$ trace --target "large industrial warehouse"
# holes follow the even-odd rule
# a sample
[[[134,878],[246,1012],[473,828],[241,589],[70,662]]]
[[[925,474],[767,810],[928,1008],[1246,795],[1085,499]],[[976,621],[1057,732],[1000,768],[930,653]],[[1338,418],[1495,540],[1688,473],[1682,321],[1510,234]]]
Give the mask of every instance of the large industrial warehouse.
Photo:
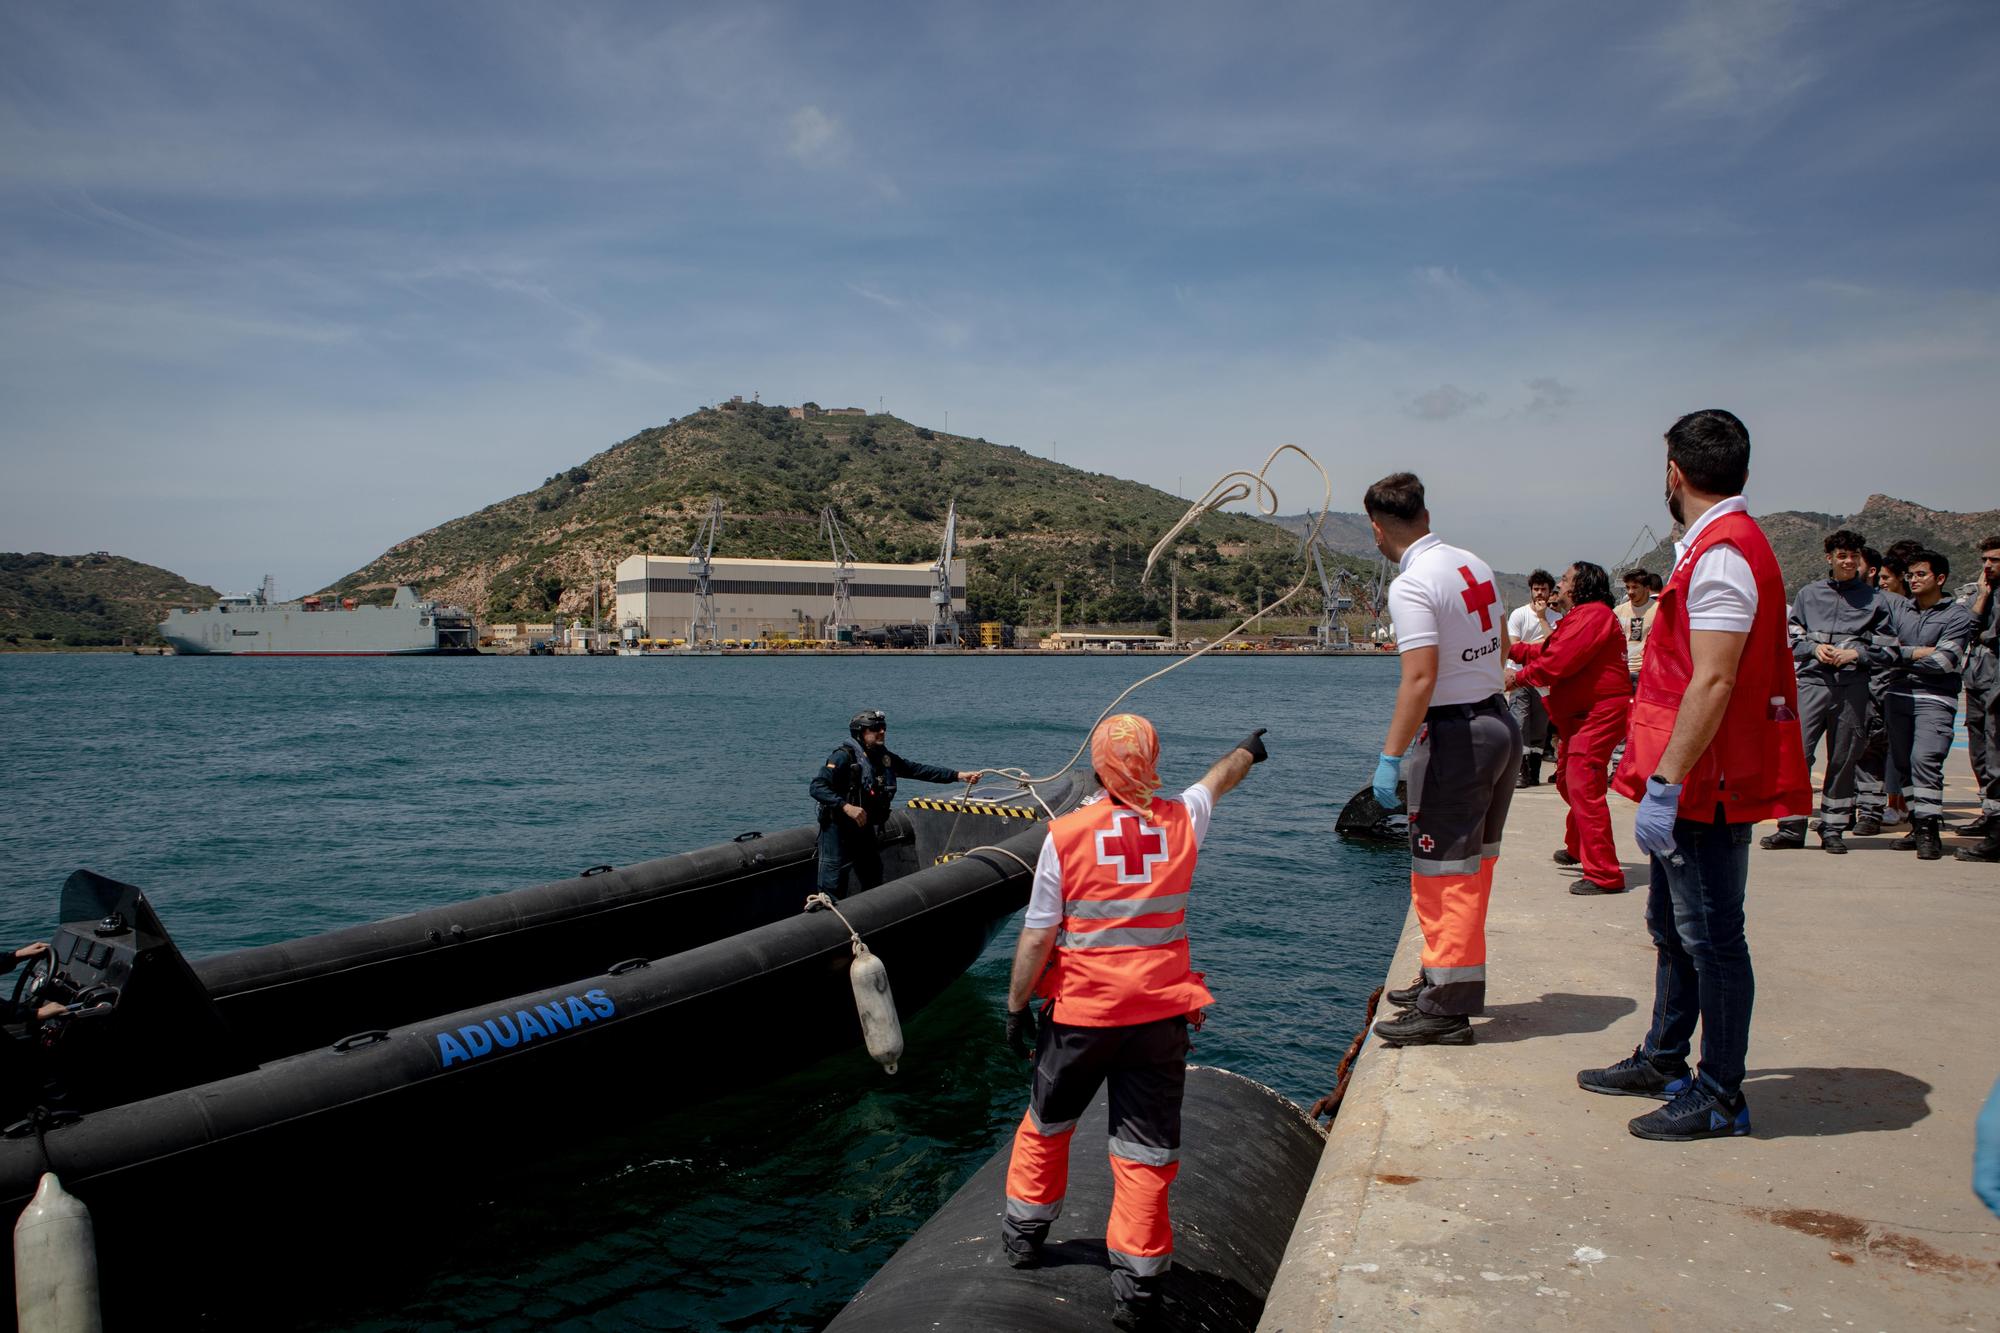
[[[837,565],[833,562],[729,558],[712,558],[711,590],[720,639],[755,640],[770,636],[817,637],[833,623]],[[688,639],[695,610],[696,579],[688,556],[634,555],[619,563],[616,572],[616,617],[619,625],[637,621],[644,637],[656,640]],[[934,566],[854,562],[847,565],[852,610],[848,623],[865,627],[926,624],[933,619]],[[951,564],[952,617],[963,620],[965,610],[965,561],[954,558]]]

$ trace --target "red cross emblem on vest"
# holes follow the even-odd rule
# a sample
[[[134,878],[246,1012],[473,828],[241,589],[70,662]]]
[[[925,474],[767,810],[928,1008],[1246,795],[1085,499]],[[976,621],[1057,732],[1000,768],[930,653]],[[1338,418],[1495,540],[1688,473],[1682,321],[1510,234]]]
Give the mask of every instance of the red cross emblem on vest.
[[[1150,825],[1137,815],[1121,809],[1115,813],[1111,828],[1098,831],[1096,836],[1097,864],[1116,867],[1118,882],[1122,884],[1150,883],[1154,866],[1169,859],[1163,830]]]
[[[1428,853],[1435,850],[1436,845],[1434,839],[1427,833],[1420,836],[1418,840],[1418,846],[1421,851]]]
[[[1494,627],[1490,609],[1498,600],[1495,586],[1490,580],[1477,581],[1469,566],[1460,566],[1458,570],[1468,587],[1460,594],[1468,614],[1476,614],[1480,617],[1482,631],[1489,631]]]

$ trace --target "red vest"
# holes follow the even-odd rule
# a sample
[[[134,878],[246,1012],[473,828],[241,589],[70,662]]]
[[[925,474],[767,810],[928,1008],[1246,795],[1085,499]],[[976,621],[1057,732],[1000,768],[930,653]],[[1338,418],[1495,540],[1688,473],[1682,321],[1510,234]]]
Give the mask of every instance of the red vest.
[[[1054,998],[1054,1021],[1077,1026],[1126,1026],[1194,1012],[1214,1002],[1199,973],[1191,972],[1185,922],[1185,907],[1197,858],[1191,819],[1182,802],[1154,797],[1146,814],[1105,799],[1055,819],[1048,828],[1062,869],[1063,911],[1054,959],[1037,992]]]
[[[1745,513],[1731,512],[1707,524],[1677,563],[1662,594],[1637,685],[1626,749],[1613,789],[1637,801],[1665,750],[1691,674],[1691,644],[1686,599],[1695,563],[1705,551],[1724,541],[1734,546],[1750,564],[1757,588],[1757,607],[1722,722],[1704,753],[1685,777],[1679,803],[1680,817],[1707,823],[1714,819],[1720,804],[1726,823],[1746,823],[1810,813],[1812,800],[1798,715],[1796,678],[1788,640],[1783,578],[1773,551],[1757,523]]]

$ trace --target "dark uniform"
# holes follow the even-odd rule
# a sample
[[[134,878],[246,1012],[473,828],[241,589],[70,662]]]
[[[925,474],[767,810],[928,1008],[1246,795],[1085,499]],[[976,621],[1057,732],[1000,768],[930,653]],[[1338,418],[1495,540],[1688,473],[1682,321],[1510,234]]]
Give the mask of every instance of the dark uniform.
[[[870,753],[856,737],[836,748],[812,781],[809,789],[819,808],[818,890],[844,898],[849,870],[857,888],[866,890],[882,883],[882,868],[878,838],[892,811],[899,776],[935,783],[959,782],[959,771],[903,758],[881,747]],[[858,826],[841,808],[850,803],[866,811],[867,826]],[[860,721],[872,715],[864,714],[855,719],[857,738]]]
[[[1822,737],[1827,741],[1827,763],[1822,785],[1822,828],[1838,850],[1839,837],[1851,824],[1855,811],[1857,767],[1866,741],[1870,672],[1890,665],[1890,610],[1873,588],[1858,577],[1844,582],[1822,578],[1803,587],[1796,598],[1789,618],[1792,653],[1797,670],[1800,723],[1808,766]],[[1780,820],[1780,832],[1765,839],[1765,846],[1802,844],[1807,820],[1802,816]],[[1856,663],[1835,668],[1818,661],[1814,651],[1820,644],[1859,651]]]
[[[2000,713],[1995,710],[1996,694],[2000,694],[2000,652],[1995,640],[2000,638],[2000,597],[1988,596],[1983,612],[1978,610],[1977,594],[1964,603],[1970,615],[1974,638],[1963,675],[1965,691],[1969,757],[1982,793],[2000,780]]]
[[[1974,632],[1968,608],[1941,598],[1926,609],[1909,600],[1897,611],[1893,630],[1899,643],[1889,675],[1884,705],[1890,740],[1886,773],[1888,789],[1905,796],[1914,826],[1910,843],[1928,860],[1941,855],[1938,832],[1943,806],[1943,765],[1950,748],[1963,667]],[[1912,656],[1913,650],[1928,647],[1936,650],[1919,660]]]

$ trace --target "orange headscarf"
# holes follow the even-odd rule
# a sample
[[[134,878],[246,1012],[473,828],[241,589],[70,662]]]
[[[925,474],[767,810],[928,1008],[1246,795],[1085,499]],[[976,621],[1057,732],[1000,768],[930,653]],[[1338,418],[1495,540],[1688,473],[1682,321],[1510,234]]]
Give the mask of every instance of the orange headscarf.
[[[1144,810],[1161,784],[1156,769],[1160,743],[1154,728],[1145,718],[1132,714],[1120,714],[1106,719],[1096,729],[1091,740],[1091,756],[1093,767],[1108,793],[1122,804]]]

